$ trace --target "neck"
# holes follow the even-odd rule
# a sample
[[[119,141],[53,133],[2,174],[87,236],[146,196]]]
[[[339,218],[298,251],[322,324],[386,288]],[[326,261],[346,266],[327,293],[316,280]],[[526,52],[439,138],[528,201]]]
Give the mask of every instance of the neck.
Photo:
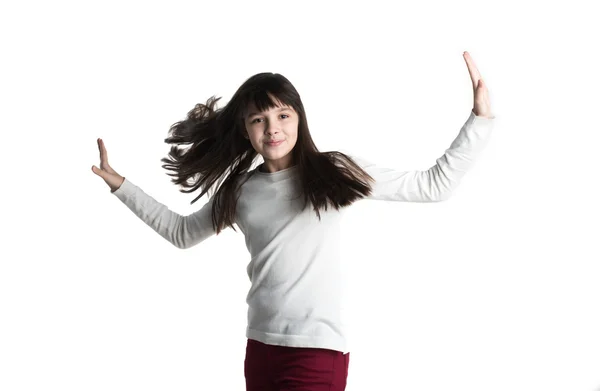
[[[263,163],[258,167],[258,171],[264,173],[272,173],[288,169],[293,167],[296,165],[291,165],[285,168],[283,168],[279,170],[269,171],[266,167],[265,163]]]

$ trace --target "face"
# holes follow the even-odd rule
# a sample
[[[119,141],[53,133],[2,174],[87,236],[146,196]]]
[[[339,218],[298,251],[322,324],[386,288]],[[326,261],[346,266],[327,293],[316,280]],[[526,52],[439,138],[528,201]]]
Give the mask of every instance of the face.
[[[265,162],[260,171],[274,172],[288,168],[294,165],[293,158],[291,152],[296,144],[297,138],[299,118],[296,112],[290,107],[278,102],[274,99],[279,107],[275,107],[263,112],[259,113],[255,106],[251,105],[248,109],[249,114],[245,119],[245,125],[248,137],[253,147],[263,158]],[[277,145],[269,145],[268,142],[273,140],[280,141]]]

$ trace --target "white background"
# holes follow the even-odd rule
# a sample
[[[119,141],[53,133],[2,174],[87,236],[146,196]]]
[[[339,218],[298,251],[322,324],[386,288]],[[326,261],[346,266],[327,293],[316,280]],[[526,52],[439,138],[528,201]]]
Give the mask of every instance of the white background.
[[[438,203],[361,202],[346,213],[344,256],[352,267],[353,298],[358,314],[352,326],[353,346],[347,390],[600,391],[600,258],[598,248],[598,45],[599,27],[591,2],[573,2],[567,7],[545,2],[341,2],[224,1],[154,2],[26,1],[3,3],[0,9],[2,51],[1,74],[2,178],[3,227],[0,270],[0,390],[243,390],[248,254],[241,231],[228,230],[188,250],[177,249],[137,218],[90,169],[100,163],[96,138],[104,138],[111,166],[154,198],[184,216],[198,210],[208,198],[189,204],[199,193],[182,194],[161,166],[170,146],[164,143],[169,126],[182,119],[193,106],[217,94],[221,108],[245,80],[258,72],[279,72],[294,84],[303,99],[312,136],[321,151],[347,149],[380,165],[400,170],[429,169],[455,138],[474,106],[472,85],[462,53],[470,52],[489,89],[495,125],[490,143],[449,201]]]

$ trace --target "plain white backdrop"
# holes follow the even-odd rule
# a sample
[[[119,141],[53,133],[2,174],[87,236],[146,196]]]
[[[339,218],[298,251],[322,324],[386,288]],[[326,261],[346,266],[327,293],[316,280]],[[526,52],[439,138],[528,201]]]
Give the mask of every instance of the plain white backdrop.
[[[347,149],[382,166],[403,170],[427,170],[450,145],[473,109],[473,87],[462,54],[468,50],[486,81],[496,122],[490,143],[448,202],[426,204],[365,201],[350,208],[345,216],[343,256],[351,267],[352,296],[357,315],[351,325],[352,346],[347,390],[600,391],[600,274],[598,186],[598,41],[600,30],[591,2],[571,1],[569,7],[539,2],[341,2],[222,1],[4,2],[0,8],[1,60],[2,191],[3,223],[0,270],[0,390],[243,390],[248,253],[242,232],[229,229],[188,250],[176,249],[137,218],[90,168],[100,164],[96,138],[103,138],[112,167],[176,213],[191,214],[208,200],[190,203],[199,193],[182,194],[161,166],[170,146],[164,143],[168,129],[195,105],[217,94],[221,108],[247,78],[262,71],[284,74],[297,87],[306,108],[310,131],[320,151]]]

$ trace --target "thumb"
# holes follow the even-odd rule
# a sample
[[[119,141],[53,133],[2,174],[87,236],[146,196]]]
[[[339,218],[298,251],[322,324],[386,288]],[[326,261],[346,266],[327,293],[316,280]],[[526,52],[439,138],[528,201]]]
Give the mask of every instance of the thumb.
[[[101,170],[97,167],[94,165],[92,167],[92,171],[97,175],[103,178],[104,179],[102,174],[102,170]]]

